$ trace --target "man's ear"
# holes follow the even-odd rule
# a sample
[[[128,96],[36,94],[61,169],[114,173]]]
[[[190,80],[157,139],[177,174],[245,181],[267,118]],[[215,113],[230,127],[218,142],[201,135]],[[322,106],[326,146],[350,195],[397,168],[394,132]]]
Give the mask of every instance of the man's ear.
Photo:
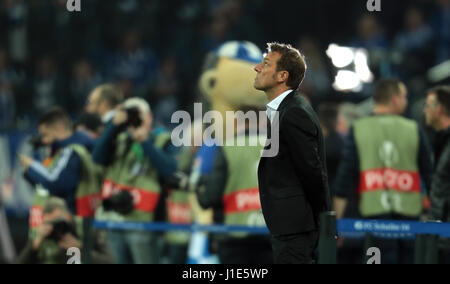
[[[213,69],[212,69],[203,73],[200,78],[199,83],[199,87],[202,93],[209,98],[213,92],[217,82],[216,83],[217,77],[217,71]]]
[[[279,72],[278,73],[278,80],[280,83],[283,82],[287,82],[289,77],[289,72],[285,71],[281,71]]]

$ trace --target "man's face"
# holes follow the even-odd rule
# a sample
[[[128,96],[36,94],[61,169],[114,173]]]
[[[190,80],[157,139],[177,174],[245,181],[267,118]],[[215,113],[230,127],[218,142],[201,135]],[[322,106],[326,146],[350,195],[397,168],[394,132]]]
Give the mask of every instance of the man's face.
[[[87,100],[86,108],[86,112],[92,114],[99,114],[100,97],[100,93],[98,89],[95,89],[89,96]]]
[[[45,145],[49,146],[54,142],[56,141],[56,136],[57,130],[55,125],[46,125],[44,124],[39,126],[39,132],[42,138],[42,143]]]
[[[425,112],[426,122],[427,125],[433,127],[437,124],[438,116],[437,112],[438,104],[437,99],[435,94],[429,94],[427,97],[424,112]]]
[[[281,54],[277,52],[270,52],[264,57],[263,62],[257,65],[254,70],[257,72],[254,84],[255,89],[265,91],[274,87],[280,83],[277,79],[277,61],[281,58]]]
[[[394,101],[396,106],[397,112],[397,114],[403,114],[405,111],[408,105],[408,99],[407,95],[408,95],[406,86],[404,84],[400,84],[400,93],[396,95]]]

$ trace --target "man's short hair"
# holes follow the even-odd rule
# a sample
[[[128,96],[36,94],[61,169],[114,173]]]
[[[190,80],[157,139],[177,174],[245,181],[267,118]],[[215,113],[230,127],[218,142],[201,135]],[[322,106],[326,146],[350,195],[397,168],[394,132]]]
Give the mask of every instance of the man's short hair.
[[[374,97],[373,97],[376,104],[380,104],[384,105],[389,104],[393,96],[399,94],[401,91],[400,87],[403,82],[395,78],[391,78],[387,79],[383,79],[378,82],[375,88]]]
[[[100,95],[99,96],[99,102],[104,101],[108,104],[111,109],[115,108],[115,107],[121,103],[123,99],[123,95],[121,92],[115,85],[111,84],[103,84],[103,85],[98,86]]]
[[[281,58],[277,61],[277,71],[286,71],[290,74],[288,80],[286,83],[287,86],[294,89],[298,89],[304,78],[306,73],[307,67],[304,56],[300,52],[300,51],[288,44],[283,44],[275,42],[271,43],[268,43],[268,52],[277,52],[281,54]]]
[[[444,111],[447,116],[450,116],[450,85],[445,85],[447,86],[437,86],[433,88],[428,91],[428,94],[435,94],[437,99],[437,102],[443,107]]]
[[[41,125],[52,126],[56,124],[57,123],[61,123],[67,128],[71,128],[72,124],[70,119],[68,115],[62,108],[58,107],[52,107],[52,108],[42,114],[41,115],[38,120],[38,125],[41,126]]]

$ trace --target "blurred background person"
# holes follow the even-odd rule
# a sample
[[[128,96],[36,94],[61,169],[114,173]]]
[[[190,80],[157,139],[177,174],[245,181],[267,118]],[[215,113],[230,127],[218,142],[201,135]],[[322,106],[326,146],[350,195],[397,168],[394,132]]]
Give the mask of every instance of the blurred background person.
[[[79,200],[77,200],[77,190],[83,178],[88,178],[83,175],[82,167],[88,167],[85,163],[83,156],[87,155],[93,148],[95,142],[86,135],[79,132],[74,132],[72,124],[66,112],[59,108],[52,108],[41,115],[38,122],[40,137],[40,143],[51,147],[51,162],[45,165],[26,156],[22,155],[20,157],[26,179],[31,183],[35,185],[40,185],[50,192],[51,195],[57,196],[63,198],[66,202],[73,215],[86,209],[80,208]],[[72,145],[82,145],[83,149],[75,149]],[[95,184],[90,186],[95,188]]]
[[[36,237],[28,243],[19,256],[18,263],[23,264],[67,264],[68,260],[67,251],[70,248],[77,248],[81,250],[82,246],[80,239],[77,235],[73,217],[63,199],[52,197],[46,203],[43,209],[42,222],[38,227]]]
[[[338,220],[343,217],[347,204],[347,198],[357,195],[359,212],[362,218],[381,219],[418,220],[422,212],[422,194],[425,189],[429,192],[431,183],[432,167],[431,151],[426,138],[416,122],[401,117],[407,106],[407,88],[401,81],[394,79],[385,79],[378,82],[374,94],[375,106],[374,115],[358,120],[353,124],[344,146],[342,161],[338,169],[334,206]],[[380,240],[376,238],[368,238],[368,245],[378,247],[384,252],[382,259],[382,263],[413,263],[413,242],[406,240]],[[425,187],[422,187],[422,180]]]
[[[450,180],[448,176],[450,163],[450,105],[450,90],[449,86],[440,86],[429,90],[426,105],[425,112],[427,124],[433,128],[437,133],[437,135],[434,146],[434,155],[436,163],[436,171],[434,175],[431,191],[431,218],[434,220],[439,220],[447,223],[450,219],[450,204],[449,200],[450,194]]]
[[[435,172],[433,177],[430,197],[431,203],[430,218],[433,220],[439,220],[443,222],[449,222],[450,218],[450,128],[450,86],[439,86],[429,90],[426,103],[425,112],[427,124],[431,126],[437,133],[434,150],[436,163]],[[450,264],[450,239],[441,239],[439,246],[440,248],[440,263]]]
[[[29,226],[29,238],[34,241],[37,236],[39,227],[42,223],[43,207],[50,197],[60,197],[65,201],[71,214],[77,217],[77,221],[83,229],[83,240],[86,248],[90,248],[91,232],[91,221],[99,202],[100,192],[100,171],[92,161],[90,152],[94,145],[94,140],[83,133],[75,131],[67,113],[59,107],[53,107],[41,115],[38,122],[39,134],[35,139],[35,149],[48,146],[49,152],[45,160],[41,162],[23,154],[18,155],[23,169],[25,178],[35,187],[32,205],[30,209]],[[84,257],[89,257],[89,253],[84,253],[83,260],[90,262]]]
[[[158,210],[164,201],[160,178],[166,178],[174,174],[177,169],[177,164],[175,159],[176,149],[171,143],[169,134],[161,128],[152,129],[152,114],[149,105],[144,99],[132,98],[124,102],[122,109],[118,110],[98,141],[93,152],[94,161],[105,167],[102,191],[103,206],[98,211],[96,217],[100,220],[111,220],[119,222],[133,221],[138,222],[150,222],[158,220]],[[116,262],[120,264],[132,263],[137,264],[155,264],[159,262],[158,233],[143,231],[132,231],[108,230],[108,241]]]
[[[38,226],[36,237],[29,240],[26,246],[22,251],[17,261],[20,264],[67,264],[72,255],[67,255],[68,249],[75,248],[80,249],[80,257],[79,261],[84,264],[109,264],[113,263],[111,255],[106,246],[101,232],[95,232],[93,240],[94,244],[91,249],[87,250],[83,249],[87,245],[85,236],[86,232],[81,224],[77,221],[77,217],[71,214],[64,200],[56,197],[50,197],[45,203],[43,207],[42,218],[42,223]],[[89,258],[83,256],[84,253],[89,254]],[[88,258],[89,262],[84,261]]]
[[[164,189],[167,193],[165,205],[166,209],[166,219],[169,224],[180,225],[188,225],[193,223],[194,213],[190,201],[192,197],[193,193],[188,191],[189,185],[188,181],[192,168],[193,161],[196,150],[195,147],[184,146],[176,156],[178,167],[178,172],[164,181]],[[166,231],[164,235],[164,254],[167,259],[165,263],[174,264],[186,264],[187,260],[188,248],[191,237],[191,232]]]

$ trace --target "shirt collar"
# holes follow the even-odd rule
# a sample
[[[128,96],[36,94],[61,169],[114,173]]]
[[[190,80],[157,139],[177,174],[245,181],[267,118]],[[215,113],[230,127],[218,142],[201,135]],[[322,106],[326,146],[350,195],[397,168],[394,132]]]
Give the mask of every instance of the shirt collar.
[[[291,89],[284,92],[280,95],[267,104],[267,108],[269,108],[272,110],[273,110],[277,111],[280,105],[286,97],[288,95],[294,90]]]

